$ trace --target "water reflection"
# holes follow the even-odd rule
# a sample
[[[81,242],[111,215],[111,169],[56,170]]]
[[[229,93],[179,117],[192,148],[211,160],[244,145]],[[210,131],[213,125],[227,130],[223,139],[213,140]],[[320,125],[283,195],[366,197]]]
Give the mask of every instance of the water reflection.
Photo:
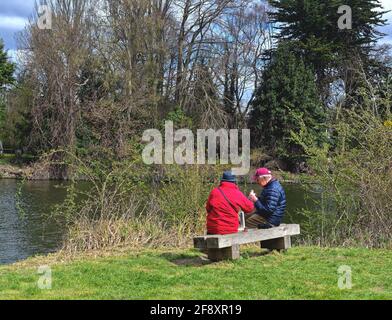
[[[61,202],[64,198],[65,194],[65,190],[61,188],[56,188],[57,183],[47,181],[33,182],[26,182],[21,189],[20,195],[18,198],[19,183],[14,180],[0,180],[0,264],[12,263],[37,254],[44,254],[57,250],[61,242],[63,233],[61,226],[53,221],[48,220],[48,215],[53,204]],[[23,210],[18,210],[19,205]]]

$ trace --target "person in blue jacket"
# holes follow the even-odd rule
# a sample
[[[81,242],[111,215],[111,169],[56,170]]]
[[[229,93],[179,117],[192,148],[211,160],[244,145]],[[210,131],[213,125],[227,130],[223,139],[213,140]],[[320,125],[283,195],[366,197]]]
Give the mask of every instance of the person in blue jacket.
[[[279,181],[273,177],[271,171],[265,168],[257,169],[254,179],[263,189],[259,199],[253,191],[250,193],[249,199],[255,204],[255,214],[249,216],[246,222],[246,226],[248,229],[261,228],[268,228],[280,226],[283,220],[287,204],[285,191]]]

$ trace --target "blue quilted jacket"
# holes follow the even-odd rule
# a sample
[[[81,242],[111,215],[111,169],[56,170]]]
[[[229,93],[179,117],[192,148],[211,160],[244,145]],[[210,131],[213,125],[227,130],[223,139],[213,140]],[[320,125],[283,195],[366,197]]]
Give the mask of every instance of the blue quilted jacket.
[[[276,180],[272,180],[263,190],[259,198],[259,201],[256,202],[255,205],[258,214],[265,218],[269,223],[275,226],[279,226],[281,224],[284,217],[286,206],[287,205],[285,192],[281,184]]]

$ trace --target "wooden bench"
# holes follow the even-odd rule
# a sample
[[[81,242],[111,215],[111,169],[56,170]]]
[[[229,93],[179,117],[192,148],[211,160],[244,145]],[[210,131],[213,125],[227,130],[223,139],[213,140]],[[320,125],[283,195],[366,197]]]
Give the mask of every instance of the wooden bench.
[[[208,259],[215,262],[225,260],[234,260],[240,258],[240,245],[257,242],[261,242],[261,248],[273,250],[288,250],[291,246],[291,236],[300,235],[300,226],[295,224],[283,224],[281,226],[269,229],[250,229],[246,231],[228,235],[209,235],[197,237],[194,238],[194,247],[203,251],[208,251]]]

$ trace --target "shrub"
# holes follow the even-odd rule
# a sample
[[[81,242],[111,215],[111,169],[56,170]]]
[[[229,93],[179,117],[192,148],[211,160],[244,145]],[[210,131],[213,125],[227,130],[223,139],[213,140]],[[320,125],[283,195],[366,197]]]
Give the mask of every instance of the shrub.
[[[369,112],[356,112],[345,110],[331,132],[334,139],[334,145],[325,144],[322,148],[315,146],[308,137],[304,126],[301,131],[293,134],[293,139],[302,144],[309,158],[310,165],[315,174],[313,189],[317,188],[320,196],[318,202],[319,212],[304,212],[308,222],[304,224],[305,240],[325,245],[363,245],[369,247],[391,247],[392,243],[392,176],[392,128],[384,124],[383,120]]]
[[[88,188],[77,187],[76,180],[71,181],[66,200],[59,206],[55,207],[55,216],[65,221],[68,231],[65,241],[64,248],[70,251],[78,251],[109,248],[123,246],[142,247],[180,247],[190,243],[194,235],[205,232],[205,204],[217,176],[216,171],[197,166],[165,166],[158,182],[154,182],[155,172],[159,171],[136,160],[128,162],[123,161],[109,165],[105,162],[101,163],[95,159],[93,163],[84,161],[73,156],[74,177],[82,176],[87,182]]]

